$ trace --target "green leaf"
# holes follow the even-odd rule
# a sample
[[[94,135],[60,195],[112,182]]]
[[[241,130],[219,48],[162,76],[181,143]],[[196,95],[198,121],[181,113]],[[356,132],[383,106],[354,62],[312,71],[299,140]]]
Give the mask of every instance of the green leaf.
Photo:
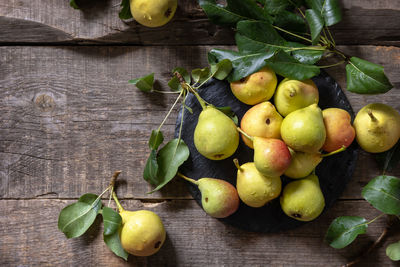
[[[149,140],[149,148],[152,149],[157,150],[160,145],[163,141],[164,139],[162,131],[156,130],[152,130],[151,136]]]
[[[291,4],[289,0],[269,0],[265,2],[264,10],[266,10],[269,14],[274,15],[281,13],[283,11],[290,6],[291,6]]]
[[[375,94],[384,93],[390,90],[393,86],[388,79],[384,73],[384,70],[382,66],[361,59],[356,57],[351,57],[349,64],[346,66],[347,80],[347,89],[351,92],[362,94]]]
[[[58,226],[59,230],[65,234],[67,238],[73,238],[78,237],[85,233],[95,220],[98,213],[102,206],[101,201],[99,197],[94,198],[95,195],[91,194],[85,194],[76,202],[62,209],[59,215],[58,222]]]
[[[154,78],[154,73],[151,73],[151,74],[138,78],[130,80],[129,83],[136,85],[136,87],[140,90],[144,92],[150,92],[153,90]]]
[[[204,82],[204,81],[208,79],[211,74],[210,73],[210,69],[207,67],[206,67],[202,69],[199,68],[195,69],[192,70],[192,74],[193,82],[196,84],[200,84]]]
[[[157,155],[157,151],[154,149],[152,149],[146,163],[143,173],[143,178],[150,183],[154,185],[156,185],[158,181],[157,175],[158,171]]]
[[[368,183],[364,188],[362,192],[362,196],[374,207],[379,210],[387,214],[400,215],[400,179],[396,177],[390,176],[377,176]]]
[[[400,241],[398,241],[398,242],[390,244],[386,249],[386,254],[391,260],[395,261],[399,261],[400,259]]]
[[[131,19],[132,17],[131,11],[130,8],[130,1],[128,0],[122,0],[120,5],[122,8],[119,13],[119,18],[123,20]]]
[[[219,49],[212,49],[208,54],[208,60],[210,64],[214,64],[224,59],[228,59],[232,62],[233,70],[226,79],[230,82],[236,81],[253,73],[259,70],[266,65],[265,60],[271,57],[273,53],[265,52],[246,54],[234,51]]]
[[[313,9],[309,9],[305,11],[305,16],[310,28],[312,42],[314,46],[316,44],[319,42],[320,34],[323,28],[324,24],[323,18],[322,18],[321,14]]]
[[[74,8],[75,9],[80,9],[80,8],[77,4],[75,0],[70,0],[70,6]]]
[[[232,70],[232,62],[228,59],[224,59],[215,64],[211,64],[211,72],[214,78],[218,79],[219,80],[223,80],[229,75]]]
[[[102,213],[104,227],[104,231],[103,234],[105,235],[109,235],[113,234],[117,232],[122,223],[122,219],[120,215],[115,211],[112,209],[108,207],[104,207]]]
[[[292,51],[290,52],[293,57],[294,58],[300,62],[306,64],[312,65],[319,61],[322,57],[324,53],[324,50],[312,50],[307,48],[313,48],[311,47],[307,47],[300,43],[291,42],[287,42],[286,46],[288,47],[295,48],[300,48],[304,47],[306,49],[302,50],[298,50]],[[321,48],[323,47],[316,46],[316,48]]]
[[[383,172],[384,173],[391,170],[396,167],[400,160],[400,139],[390,150],[380,153],[376,153],[375,156],[376,159]]]
[[[160,189],[176,176],[179,166],[181,165],[188,159],[189,155],[189,150],[187,146],[183,140],[173,139],[166,144],[159,152],[157,157],[158,169],[157,177],[156,188],[148,193],[152,193]]]
[[[123,249],[121,243],[118,231],[116,231],[116,232],[110,235],[103,235],[104,241],[110,250],[116,255],[122,258],[127,261],[128,257],[129,254]]]
[[[231,107],[227,106],[223,107],[215,107],[222,112],[234,121],[234,122],[237,126],[239,122],[238,119],[237,115],[232,111]]]
[[[352,243],[359,234],[366,234],[367,225],[367,220],[361,217],[355,216],[342,216],[344,217],[339,217],[334,220],[329,227],[325,237],[325,241],[331,246],[336,249],[343,248]]]
[[[177,67],[172,70],[172,74],[175,74],[173,73],[178,72],[182,76],[186,83],[190,84],[191,82],[191,77],[187,70],[181,67]]]
[[[314,10],[320,14],[321,14],[324,19],[326,27],[327,26],[331,26],[341,21],[342,17],[342,15],[339,2],[336,0],[306,0],[307,5]]]
[[[208,17],[214,24],[223,25],[234,26],[238,21],[243,20],[255,19],[258,20],[265,20],[271,22],[272,18],[261,9],[254,0],[227,0],[227,6],[218,5],[215,0],[211,1],[199,1],[200,6],[204,10]]]
[[[307,29],[306,24],[302,17],[294,13],[285,10],[280,12],[275,16],[274,23],[274,25],[284,29],[293,33],[298,33],[302,34],[306,33]],[[293,38],[297,39],[299,37],[295,37],[291,35],[284,33],[280,33],[286,37],[284,38]]]
[[[279,51],[271,58],[266,61],[266,64],[271,68],[278,74],[284,77],[292,79],[301,80],[312,78],[320,73],[320,70],[318,66],[304,64],[298,61],[283,51]]]
[[[191,76],[190,75],[185,68],[177,67],[172,70],[172,74],[175,74],[173,73],[177,72],[182,76],[185,81],[185,82],[190,84],[191,80]],[[173,91],[181,91],[182,89],[182,87],[178,78],[174,75],[170,80],[168,83],[168,85],[171,89]]]

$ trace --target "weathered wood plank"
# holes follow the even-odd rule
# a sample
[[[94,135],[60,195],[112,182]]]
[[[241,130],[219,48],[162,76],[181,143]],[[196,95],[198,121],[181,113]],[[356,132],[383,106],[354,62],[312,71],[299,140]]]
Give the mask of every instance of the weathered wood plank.
[[[121,178],[127,181],[127,185],[121,188],[121,195],[130,198],[190,198],[183,183],[177,180],[160,192],[150,195],[145,194],[152,188],[142,179],[142,173],[148,153],[147,141],[151,130],[157,128],[173,101],[174,95],[151,95],[143,93],[127,83],[129,79],[153,72],[160,80],[160,86],[165,88],[170,70],[177,66],[183,66],[189,69],[206,66],[206,52],[211,48],[207,46],[184,47],[150,47],[146,48],[128,47],[0,47],[1,71],[0,76],[0,198],[31,198],[43,196],[48,197],[75,198],[87,192],[98,192],[107,185],[109,178],[115,170],[119,169],[123,171]],[[340,47],[344,51],[383,65],[388,75],[396,88],[384,95],[372,96],[363,96],[351,93],[347,93],[355,112],[369,102],[385,102],[400,110],[400,48],[388,47],[356,46],[358,47]],[[361,187],[379,172],[373,158],[362,152],[353,180],[342,197],[349,199],[360,198]],[[167,140],[173,136],[176,112],[173,112],[164,129]],[[344,85],[345,74],[342,70],[336,68],[328,71],[336,78],[340,84]],[[400,175],[399,167],[392,174]]]
[[[123,22],[118,17],[119,6],[120,0],[104,1],[96,1],[94,7],[85,8],[82,12],[71,8],[67,1],[45,0],[22,0],[18,1],[3,1],[0,5],[0,43],[56,43],[60,42],[85,43],[122,43],[152,45],[157,45],[230,44],[234,43],[233,34],[230,29],[216,26],[210,23],[196,1],[185,0],[179,1],[179,7],[175,17],[172,22],[163,27],[152,29],[141,26],[134,22]],[[343,21],[332,29],[339,44],[359,44],[400,45],[400,38],[398,31],[400,24],[400,1],[375,1],[371,2],[359,0],[342,0],[344,15]]]
[[[168,235],[166,242],[160,251],[152,257],[143,258],[130,256],[127,263],[112,254],[103,242],[101,226],[98,224],[82,237],[68,240],[57,228],[57,219],[59,210],[72,201],[54,200],[0,200],[0,233],[2,242],[0,242],[0,264],[4,266],[157,266],[299,266],[320,266],[324,263],[334,267],[343,264],[365,250],[382,231],[385,226],[385,219],[380,219],[368,227],[368,234],[361,237],[346,249],[336,250],[323,243],[323,238],[330,223],[335,217],[343,215],[360,215],[372,220],[379,212],[362,201],[340,201],[326,214],[314,221],[298,229],[276,234],[263,234],[241,231],[206,215],[193,200],[169,201],[156,204],[142,203],[138,201],[124,201],[123,205],[128,209],[149,209],[157,212],[164,222]],[[362,266],[393,266],[385,254],[385,247],[400,237],[398,233],[386,240],[383,247],[379,247],[362,261]]]

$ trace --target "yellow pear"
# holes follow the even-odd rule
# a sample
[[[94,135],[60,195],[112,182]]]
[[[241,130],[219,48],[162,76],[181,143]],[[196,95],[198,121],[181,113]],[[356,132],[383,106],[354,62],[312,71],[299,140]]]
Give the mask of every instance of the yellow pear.
[[[255,208],[264,206],[268,202],[276,198],[280,195],[281,189],[281,180],[279,176],[268,177],[261,174],[256,168],[254,162],[249,162],[239,166],[239,165],[236,159],[235,163],[238,169],[237,174],[237,182],[236,186],[240,199],[247,205]]]
[[[320,153],[309,153],[297,151],[295,151],[289,148],[291,155],[291,162],[289,166],[284,173],[287,176],[294,179],[302,178],[308,176],[316,167],[322,160],[323,158]]]
[[[274,106],[268,101],[257,104],[247,111],[243,117],[241,121],[241,129],[249,135],[255,137],[259,137],[280,139],[281,136],[280,133],[281,124],[283,119],[281,115],[277,112]],[[248,138],[242,134],[242,138],[245,144],[251,148],[253,148],[253,142]]]
[[[374,153],[378,153],[386,151],[393,147],[396,144],[400,137],[400,115],[398,111],[387,105],[379,103],[375,103],[373,104],[369,104],[363,107],[357,114],[353,125],[356,132],[356,139],[361,148],[368,152]]]
[[[318,89],[314,82],[309,79],[301,81],[297,80],[293,80],[286,78],[282,81],[281,81],[276,90],[274,97],[274,102],[277,109],[280,114],[285,117],[290,113],[294,111],[299,109],[304,108],[312,104],[318,104],[319,98],[319,94]]]
[[[163,25],[167,23],[171,20],[175,13],[177,6],[177,0],[130,0],[130,8],[133,18],[139,23],[145,26],[150,27],[158,27]]]
[[[239,135],[234,122],[225,114],[212,106],[205,106],[199,117],[194,133],[194,144],[199,153],[209,159],[214,160],[221,160],[230,157],[237,149],[239,142]]]
[[[158,215],[151,211],[145,210],[131,211],[121,210],[120,214],[122,218],[122,227],[120,231],[121,246],[129,253],[136,256],[149,256],[154,254],[160,249],[164,242],[166,237],[166,233],[162,222]]]
[[[303,179],[294,181],[287,184],[284,188],[280,201],[281,207],[285,214],[297,220],[304,221],[309,221],[313,220],[319,216],[322,212],[324,208],[325,204],[325,200],[319,185],[318,177],[314,174],[312,174],[307,177]]]
[[[277,78],[275,73],[271,68],[265,67],[260,70],[238,81],[233,82],[230,84],[232,92],[235,96],[238,99],[242,102],[249,105],[254,105],[270,99],[273,95],[275,91],[277,83]]]
[[[327,108],[322,111],[325,126],[326,130],[326,139],[323,147],[322,148],[324,151],[331,152],[336,150],[343,146],[347,147],[351,145],[355,137],[355,130],[351,123],[351,117],[349,113],[345,110],[337,108]]]

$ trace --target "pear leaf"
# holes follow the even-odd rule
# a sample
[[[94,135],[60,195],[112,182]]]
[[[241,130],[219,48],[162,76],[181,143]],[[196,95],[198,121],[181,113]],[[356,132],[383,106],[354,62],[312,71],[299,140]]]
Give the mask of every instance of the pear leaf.
[[[325,237],[325,241],[334,248],[338,249],[343,248],[352,243],[359,234],[366,234],[367,225],[367,220],[364,218],[356,216],[343,216],[335,219],[331,224],[328,229]]]
[[[292,79],[301,80],[312,78],[320,73],[320,70],[318,66],[304,64],[298,61],[283,51],[279,51],[270,59],[266,60],[266,64],[271,68],[278,74],[284,77]]]
[[[210,69],[207,67],[206,67],[202,69],[199,68],[195,69],[192,70],[192,74],[193,82],[196,84],[200,84],[202,83],[209,78],[210,74]]]
[[[395,261],[399,261],[400,259],[400,241],[398,241],[398,242],[390,244],[386,249],[386,254],[391,260]]]
[[[211,72],[214,78],[218,79],[219,80],[224,80],[229,74],[232,70],[232,62],[228,59],[224,59],[215,64],[211,64]]]
[[[183,140],[177,138],[168,142],[159,152],[157,157],[158,171],[157,173],[156,188],[148,193],[152,193],[160,189],[164,186],[175,177],[179,167],[181,165],[188,159],[189,155],[189,150],[187,146]]]
[[[384,176],[378,176],[373,179],[364,187],[362,191],[362,195],[372,206],[381,211],[387,214],[396,215],[400,215],[400,179],[396,177],[392,176]]]
[[[375,157],[377,161],[383,172],[384,173],[387,171],[391,171],[392,169],[396,167],[400,160],[400,139],[390,150],[380,153],[375,154]]]
[[[151,136],[149,140],[149,148],[152,149],[157,150],[161,143],[162,143],[164,139],[162,131],[157,130],[153,130],[151,134]]]
[[[324,24],[323,18],[322,18],[321,14],[313,9],[309,9],[305,11],[305,16],[310,28],[311,36],[312,41],[313,45],[317,44],[319,41],[320,34],[323,28]]]
[[[122,219],[120,215],[115,211],[111,208],[107,207],[103,207],[102,213],[104,228],[103,234],[105,235],[109,235],[113,234],[117,232],[122,223]]]
[[[265,60],[271,57],[274,54],[267,52],[254,53],[246,54],[234,51],[219,49],[212,49],[208,54],[208,60],[210,64],[213,64],[223,60],[224,59],[229,59],[232,63],[233,69],[227,78],[228,82],[236,81],[253,73],[259,70],[266,65]]]
[[[156,185],[158,180],[157,176],[158,170],[157,155],[157,151],[154,149],[152,149],[146,163],[143,173],[143,178],[150,183],[154,185]]]
[[[320,49],[323,48],[319,46],[315,46],[315,50],[311,49],[309,49],[313,47],[304,46],[303,44],[294,42],[288,42],[287,41],[286,46],[292,48],[299,48],[299,50],[289,51],[289,49],[284,51],[291,53],[292,57],[302,63],[311,65],[314,64],[319,61],[322,57],[325,51]],[[300,49],[300,48],[304,48],[305,49]]]
[[[136,85],[136,87],[140,90],[144,92],[150,92],[153,90],[154,80],[154,73],[151,73],[151,74],[138,78],[130,80],[129,83]]]
[[[270,1],[265,1],[265,3],[264,10],[270,14],[273,15],[279,14],[290,6],[291,6],[290,0],[268,0]]]
[[[95,220],[98,213],[102,206],[101,201],[99,197],[93,194],[85,194],[76,202],[72,204],[67,206],[61,210],[58,220],[58,226],[59,230],[65,234],[67,238],[73,238],[78,237],[85,233]]]
[[[296,14],[288,11],[287,10],[283,10],[276,15],[274,19],[274,25],[291,32],[293,33],[297,33],[301,35],[306,33],[307,31],[307,27],[305,22],[303,18]],[[282,32],[281,33],[285,38],[290,39],[299,39],[298,37]]]
[[[112,234],[108,235],[103,235],[103,237],[104,241],[110,250],[116,255],[122,258],[126,261],[127,261],[128,257],[129,254],[124,250],[121,244],[121,243],[118,231],[117,231]]]
[[[122,8],[120,12],[119,13],[119,18],[123,20],[131,19],[132,17],[132,16],[130,8],[130,1],[128,0],[122,0],[120,5]]]
[[[182,76],[185,81],[185,82],[190,84],[191,80],[191,76],[190,75],[185,68],[177,67],[172,70],[172,74],[175,74],[173,73],[177,72]],[[178,78],[174,75],[170,80],[168,83],[168,85],[171,89],[173,91],[181,91],[182,89],[182,87]]]
[[[306,0],[307,5],[311,8],[316,12],[320,13],[324,19],[326,27],[327,26],[331,26],[341,21],[342,17],[342,15],[339,2],[336,0]]]

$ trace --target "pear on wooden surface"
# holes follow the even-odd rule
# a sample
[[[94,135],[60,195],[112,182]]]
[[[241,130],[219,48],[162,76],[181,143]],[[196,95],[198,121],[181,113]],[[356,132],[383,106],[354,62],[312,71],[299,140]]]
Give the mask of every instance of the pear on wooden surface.
[[[309,221],[313,220],[319,216],[322,212],[325,206],[325,200],[319,184],[318,178],[315,174],[311,174],[305,178],[288,183],[284,188],[280,201],[281,207],[285,214],[297,220],[304,221]]]
[[[262,137],[267,138],[274,138],[279,139],[281,135],[280,136],[280,132],[281,124],[283,119],[281,115],[277,112],[274,106],[268,101],[257,104],[249,109],[242,118],[240,126],[243,131],[252,136]],[[248,138],[242,134],[242,138],[245,144],[251,148],[253,148],[253,142]]]
[[[150,27],[158,27],[162,26],[170,21],[173,17],[177,8],[177,0],[130,0],[130,10],[133,17],[137,22],[145,26]]]
[[[326,132],[321,109],[315,103],[309,106],[292,112],[283,119],[281,127],[281,136],[285,143],[294,150],[311,153],[318,153],[325,142],[326,136]]]
[[[200,114],[194,133],[194,144],[199,153],[209,159],[214,160],[221,160],[230,157],[237,149],[239,142],[239,135],[237,131],[235,123],[225,114],[212,106],[206,106]]]

